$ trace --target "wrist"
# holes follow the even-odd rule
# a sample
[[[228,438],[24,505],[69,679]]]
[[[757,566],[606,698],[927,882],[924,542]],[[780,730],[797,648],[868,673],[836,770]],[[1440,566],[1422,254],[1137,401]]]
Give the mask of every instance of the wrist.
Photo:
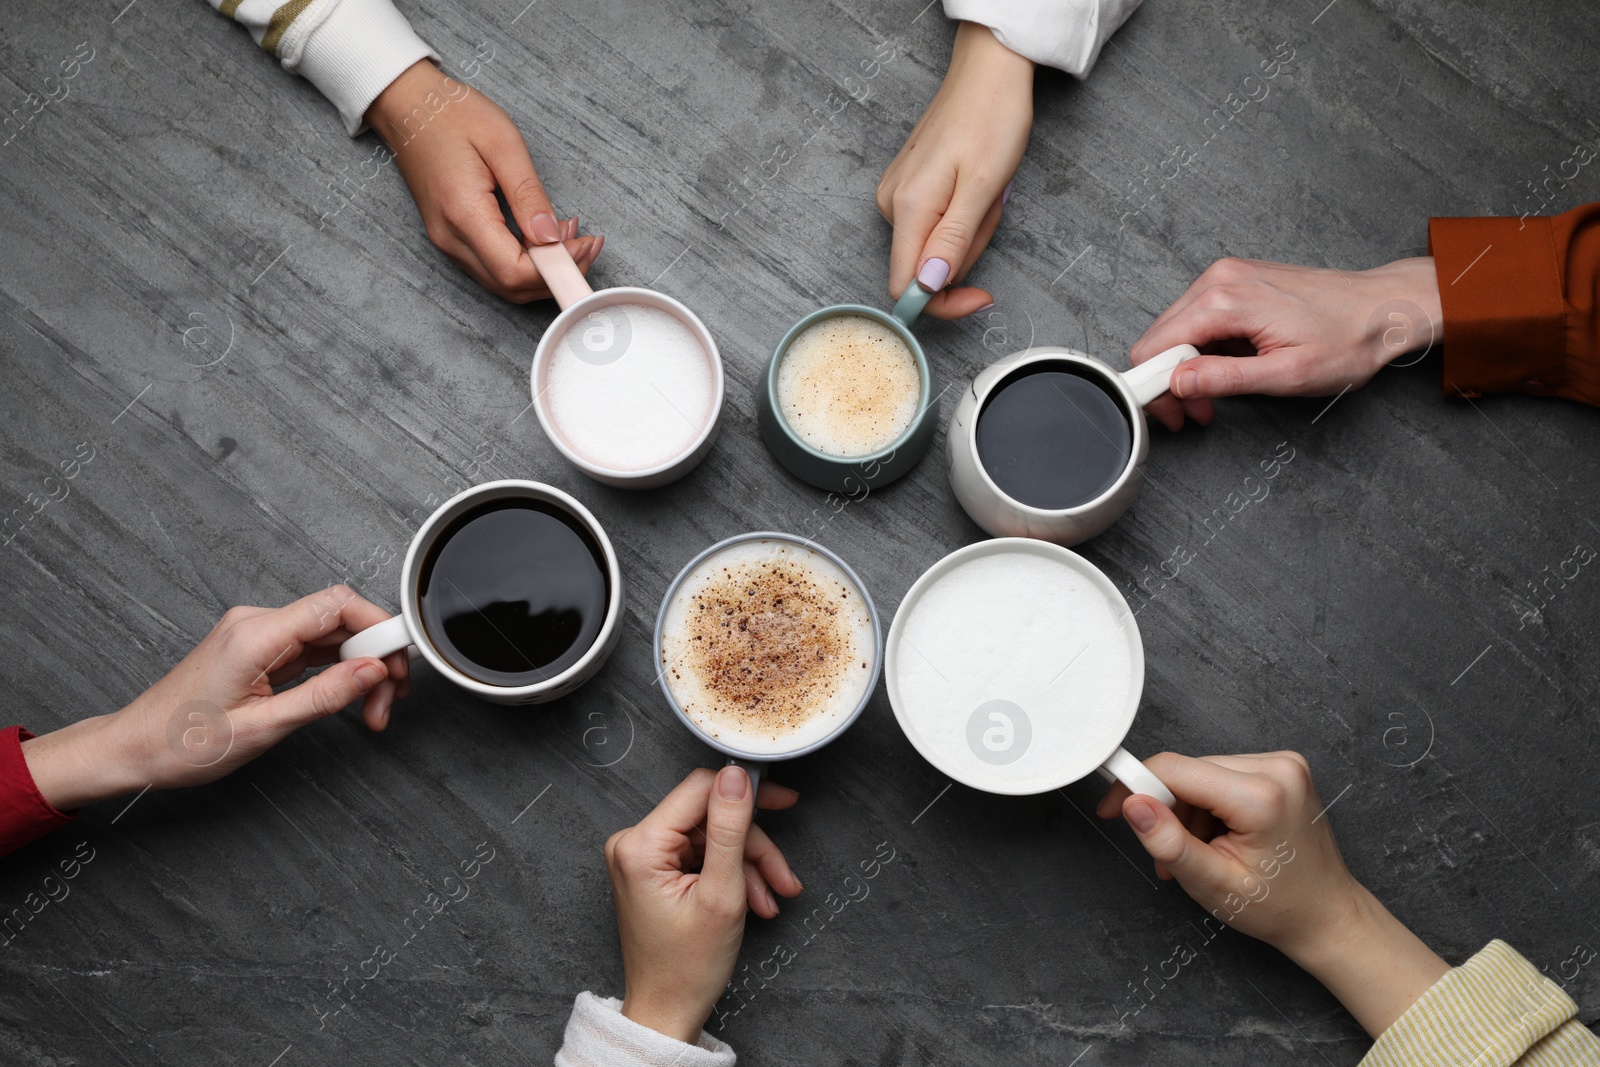
[[[130,766],[134,765],[119,737],[120,730],[116,715],[101,715],[79,720],[62,729],[22,742],[24,760],[41,796],[56,809],[66,811],[124,794],[140,787],[131,783]]]
[[[946,81],[979,80],[1001,88],[1008,88],[1025,92],[1031,97],[1035,67],[1034,62],[1002,45],[989,28],[979,23],[963,21],[958,27]]]
[[[441,88],[446,77],[430,59],[420,59],[407,68],[379,93],[367,110],[364,120],[392,149],[398,141],[405,141],[403,122],[411,116],[417,102],[425,99],[431,91],[443,95]]]
[[[1415,257],[1393,262],[1366,272],[1375,285],[1372,297],[1380,307],[1388,305],[1388,314],[1375,314],[1368,323],[1369,345],[1374,354],[1374,372],[1401,355],[1429,350],[1442,342],[1444,326],[1441,300],[1434,260],[1430,257]],[[1393,306],[1397,303],[1410,304],[1409,308]]]
[[[631,992],[625,992],[621,1013],[626,1018],[681,1042],[692,1045],[698,1043],[709,1009],[691,1019],[691,1012],[686,1012],[681,1005],[658,1001],[653,998],[640,996]]]

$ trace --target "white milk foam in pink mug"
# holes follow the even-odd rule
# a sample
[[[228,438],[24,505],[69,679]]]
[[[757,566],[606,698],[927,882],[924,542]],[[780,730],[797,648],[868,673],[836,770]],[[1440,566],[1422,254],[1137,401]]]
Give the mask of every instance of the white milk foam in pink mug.
[[[570,322],[552,348],[543,398],[554,432],[579,455],[601,467],[622,471],[642,471],[669,462],[690,448],[712,417],[717,390],[710,358],[697,338],[677,317],[657,308],[631,303],[617,303]]]

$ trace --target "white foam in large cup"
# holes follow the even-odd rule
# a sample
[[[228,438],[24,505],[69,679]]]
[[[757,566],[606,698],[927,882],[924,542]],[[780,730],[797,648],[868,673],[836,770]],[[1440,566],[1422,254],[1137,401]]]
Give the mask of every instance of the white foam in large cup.
[[[1046,792],[1095,772],[1122,779],[1135,791],[1172,803],[1171,793],[1121,746],[1133,722],[1143,686],[1143,644],[1125,600],[1100,570],[1068,549],[1029,538],[1002,538],[966,546],[934,565],[914,584],[902,602],[886,643],[885,669],[891,705],[907,736],[926,759],[952,778],[987,792],[1016,795]]]

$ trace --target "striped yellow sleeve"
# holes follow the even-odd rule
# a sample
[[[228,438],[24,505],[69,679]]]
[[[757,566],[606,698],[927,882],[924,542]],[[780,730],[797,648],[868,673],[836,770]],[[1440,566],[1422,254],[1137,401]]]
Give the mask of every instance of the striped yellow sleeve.
[[[1440,979],[1381,1035],[1359,1067],[1549,1067],[1600,1067],[1600,1039],[1574,1018],[1578,1006],[1558,987],[1506,943],[1495,939],[1475,956]]]

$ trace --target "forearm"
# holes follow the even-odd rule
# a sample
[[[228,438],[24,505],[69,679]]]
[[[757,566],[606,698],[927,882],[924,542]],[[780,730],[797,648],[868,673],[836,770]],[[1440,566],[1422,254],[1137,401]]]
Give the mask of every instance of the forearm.
[[[136,782],[134,763],[121,736],[121,722],[115,714],[86,718],[61,729],[22,742],[23,757],[41,795],[57,809],[67,811],[137,790],[147,783]]]
[[[1398,920],[1365,887],[1359,887],[1349,916],[1329,927],[1330,933],[1300,946],[1283,946],[1285,954],[1324,985],[1345,1007],[1372,1037],[1377,1038],[1436,982],[1450,970],[1450,966]]]

